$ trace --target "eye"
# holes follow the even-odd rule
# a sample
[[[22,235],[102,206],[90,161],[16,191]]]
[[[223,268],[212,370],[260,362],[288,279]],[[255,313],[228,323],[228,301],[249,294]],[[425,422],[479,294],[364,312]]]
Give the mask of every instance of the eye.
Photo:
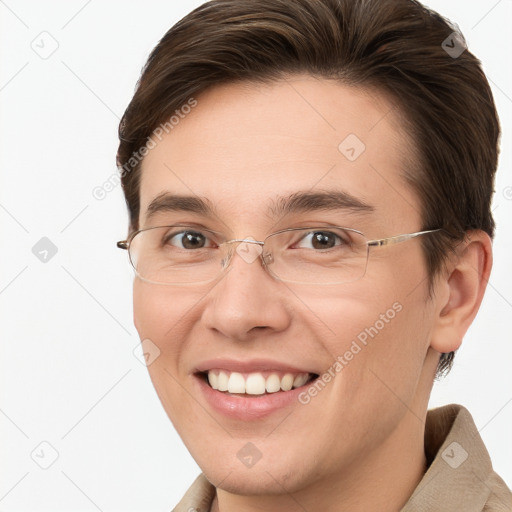
[[[297,247],[309,249],[310,248],[321,250],[330,249],[336,246],[350,245],[347,237],[343,238],[339,235],[331,231],[314,231],[308,233],[297,243]]]
[[[181,249],[191,250],[195,249],[210,248],[216,245],[204,234],[198,231],[185,230],[185,231],[167,233],[162,240],[162,245],[169,245],[177,247]]]

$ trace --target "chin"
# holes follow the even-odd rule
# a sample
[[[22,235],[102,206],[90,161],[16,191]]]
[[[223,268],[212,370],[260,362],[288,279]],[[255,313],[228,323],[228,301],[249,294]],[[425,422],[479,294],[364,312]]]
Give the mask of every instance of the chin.
[[[236,467],[220,472],[218,468],[204,468],[203,472],[209,481],[215,486],[227,492],[234,494],[250,496],[254,495],[269,496],[274,496],[297,491],[304,488],[304,482],[302,482],[297,473],[292,474],[289,469],[285,470],[262,465],[257,471],[255,467],[249,469]]]
[[[236,440],[236,450],[226,442],[218,451],[207,450],[209,452],[205,457],[205,451],[201,449],[198,457],[191,451],[192,455],[206,477],[213,485],[229,493],[244,495],[266,495],[270,496],[299,491],[315,478],[313,474],[315,470],[313,461],[306,462],[303,457],[300,448],[296,446],[288,447],[298,456],[294,457],[287,457],[285,452],[286,448],[276,449],[265,448],[263,456],[252,465],[243,463],[244,452],[238,456],[240,440]],[[269,453],[268,458],[264,453]]]

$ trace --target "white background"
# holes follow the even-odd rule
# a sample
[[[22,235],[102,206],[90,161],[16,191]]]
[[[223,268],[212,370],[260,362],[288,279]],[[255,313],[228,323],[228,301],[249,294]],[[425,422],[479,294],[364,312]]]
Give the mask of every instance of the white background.
[[[146,369],[132,353],[139,340],[131,319],[131,273],[124,254],[114,244],[126,234],[127,218],[120,186],[98,201],[91,192],[114,175],[118,121],[131,97],[141,69],[152,47],[177,20],[202,2],[196,1],[34,1],[6,0],[0,2],[1,65],[0,200],[1,243],[0,302],[2,310],[0,372],[1,384],[0,425],[2,440],[0,490],[0,511],[171,510],[199,471],[166,416],[153,389]],[[492,86],[503,127],[503,144],[494,202],[497,230],[494,271],[480,314],[468,333],[451,375],[435,386],[431,406],[457,402],[469,408],[490,452],[497,472],[512,486],[512,388],[510,320],[512,316],[512,280],[511,276],[512,204],[511,141],[512,74],[510,66],[512,4],[511,0],[431,0],[428,4],[459,24],[472,51],[481,59]],[[48,237],[59,251],[43,264],[31,251],[42,237]],[[58,44],[56,51],[44,60],[31,48],[44,37],[46,50]],[[47,470],[38,466],[51,462],[54,449],[59,457]]]

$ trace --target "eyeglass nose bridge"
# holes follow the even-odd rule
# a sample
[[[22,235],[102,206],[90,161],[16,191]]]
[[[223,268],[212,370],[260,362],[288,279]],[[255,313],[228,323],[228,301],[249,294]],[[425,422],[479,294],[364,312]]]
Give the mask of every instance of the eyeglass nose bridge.
[[[252,239],[253,238],[246,238],[244,239],[233,239],[222,243],[221,246],[226,246],[228,250],[226,255],[222,260],[222,265],[223,269],[228,267],[232,259],[235,250],[246,263],[251,263],[260,257],[265,268],[267,265],[273,263],[274,259],[272,253],[268,252],[264,252],[265,242]],[[244,246],[240,244],[252,244],[257,246],[261,249],[252,251],[247,246],[243,249],[239,248]],[[236,248],[231,244],[236,244]]]

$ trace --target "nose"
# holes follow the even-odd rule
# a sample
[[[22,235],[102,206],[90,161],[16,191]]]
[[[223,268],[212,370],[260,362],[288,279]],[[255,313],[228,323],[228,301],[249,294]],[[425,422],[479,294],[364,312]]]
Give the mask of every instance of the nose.
[[[285,330],[291,323],[291,303],[287,297],[288,289],[284,284],[276,280],[267,272],[262,263],[262,245],[253,243],[248,243],[238,240],[236,244],[232,244],[230,248],[230,256],[227,261],[229,265],[224,274],[209,293],[202,319],[206,328],[214,330],[233,340],[245,341],[254,336],[261,336],[263,331],[273,333]]]

